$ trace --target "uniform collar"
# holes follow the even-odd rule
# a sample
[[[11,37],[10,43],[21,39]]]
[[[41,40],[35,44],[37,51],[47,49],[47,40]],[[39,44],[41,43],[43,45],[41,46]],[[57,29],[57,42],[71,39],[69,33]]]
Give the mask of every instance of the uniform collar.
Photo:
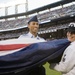
[[[71,42],[71,46],[73,44],[75,44],[75,41]]]
[[[34,35],[29,32],[28,35],[32,38],[36,38],[39,39],[39,38],[38,34],[36,37],[34,37]]]

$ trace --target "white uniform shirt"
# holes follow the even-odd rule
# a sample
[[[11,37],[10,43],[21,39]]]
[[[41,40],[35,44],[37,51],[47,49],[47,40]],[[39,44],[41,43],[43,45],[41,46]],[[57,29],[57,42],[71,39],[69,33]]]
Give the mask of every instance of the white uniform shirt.
[[[37,41],[38,40],[40,42],[45,42],[45,40],[37,35],[35,38],[34,35],[33,35],[29,32],[28,34],[24,34],[19,37],[20,38],[32,38],[36,40]]]
[[[75,41],[71,43],[66,49],[63,54],[61,61],[60,60],[59,64],[51,64],[51,68],[52,68],[58,71],[62,72],[62,75],[75,75]]]

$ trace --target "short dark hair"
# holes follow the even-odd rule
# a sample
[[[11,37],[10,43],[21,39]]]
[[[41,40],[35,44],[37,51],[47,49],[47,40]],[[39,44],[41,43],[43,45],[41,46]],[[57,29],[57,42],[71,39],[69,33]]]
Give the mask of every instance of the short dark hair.
[[[72,34],[75,34],[75,31],[66,31],[69,32]]]

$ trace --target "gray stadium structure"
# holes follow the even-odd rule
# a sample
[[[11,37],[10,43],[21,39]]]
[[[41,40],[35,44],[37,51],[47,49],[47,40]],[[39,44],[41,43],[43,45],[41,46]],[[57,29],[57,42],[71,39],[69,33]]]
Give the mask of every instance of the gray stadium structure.
[[[69,23],[71,22],[75,22],[75,4],[73,4],[67,7],[63,7],[64,5],[70,3],[74,2],[74,0],[62,0],[57,2],[41,7],[30,11],[24,12],[26,13],[12,14],[14,15],[1,16],[0,19],[6,19],[16,17],[23,16],[27,16],[32,14],[37,13],[38,18],[40,26],[39,33],[38,31],[39,36],[40,36],[48,40],[53,39],[67,38],[66,37],[66,30],[68,26]],[[24,34],[28,32],[27,23],[27,22],[30,17],[26,17],[26,18],[12,20],[8,20],[1,22],[0,23],[0,40],[10,39],[14,38],[18,38],[21,34]],[[62,8],[50,11],[51,8],[57,7],[58,6],[62,6]],[[38,13],[45,10],[50,10],[44,13],[40,14]]]

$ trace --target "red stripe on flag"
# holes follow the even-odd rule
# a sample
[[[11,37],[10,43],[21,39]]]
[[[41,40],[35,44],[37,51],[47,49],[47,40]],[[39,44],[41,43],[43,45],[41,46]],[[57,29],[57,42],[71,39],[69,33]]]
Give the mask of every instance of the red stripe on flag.
[[[2,51],[13,50],[25,47],[29,46],[29,44],[13,44],[9,45],[0,45],[0,51]]]

